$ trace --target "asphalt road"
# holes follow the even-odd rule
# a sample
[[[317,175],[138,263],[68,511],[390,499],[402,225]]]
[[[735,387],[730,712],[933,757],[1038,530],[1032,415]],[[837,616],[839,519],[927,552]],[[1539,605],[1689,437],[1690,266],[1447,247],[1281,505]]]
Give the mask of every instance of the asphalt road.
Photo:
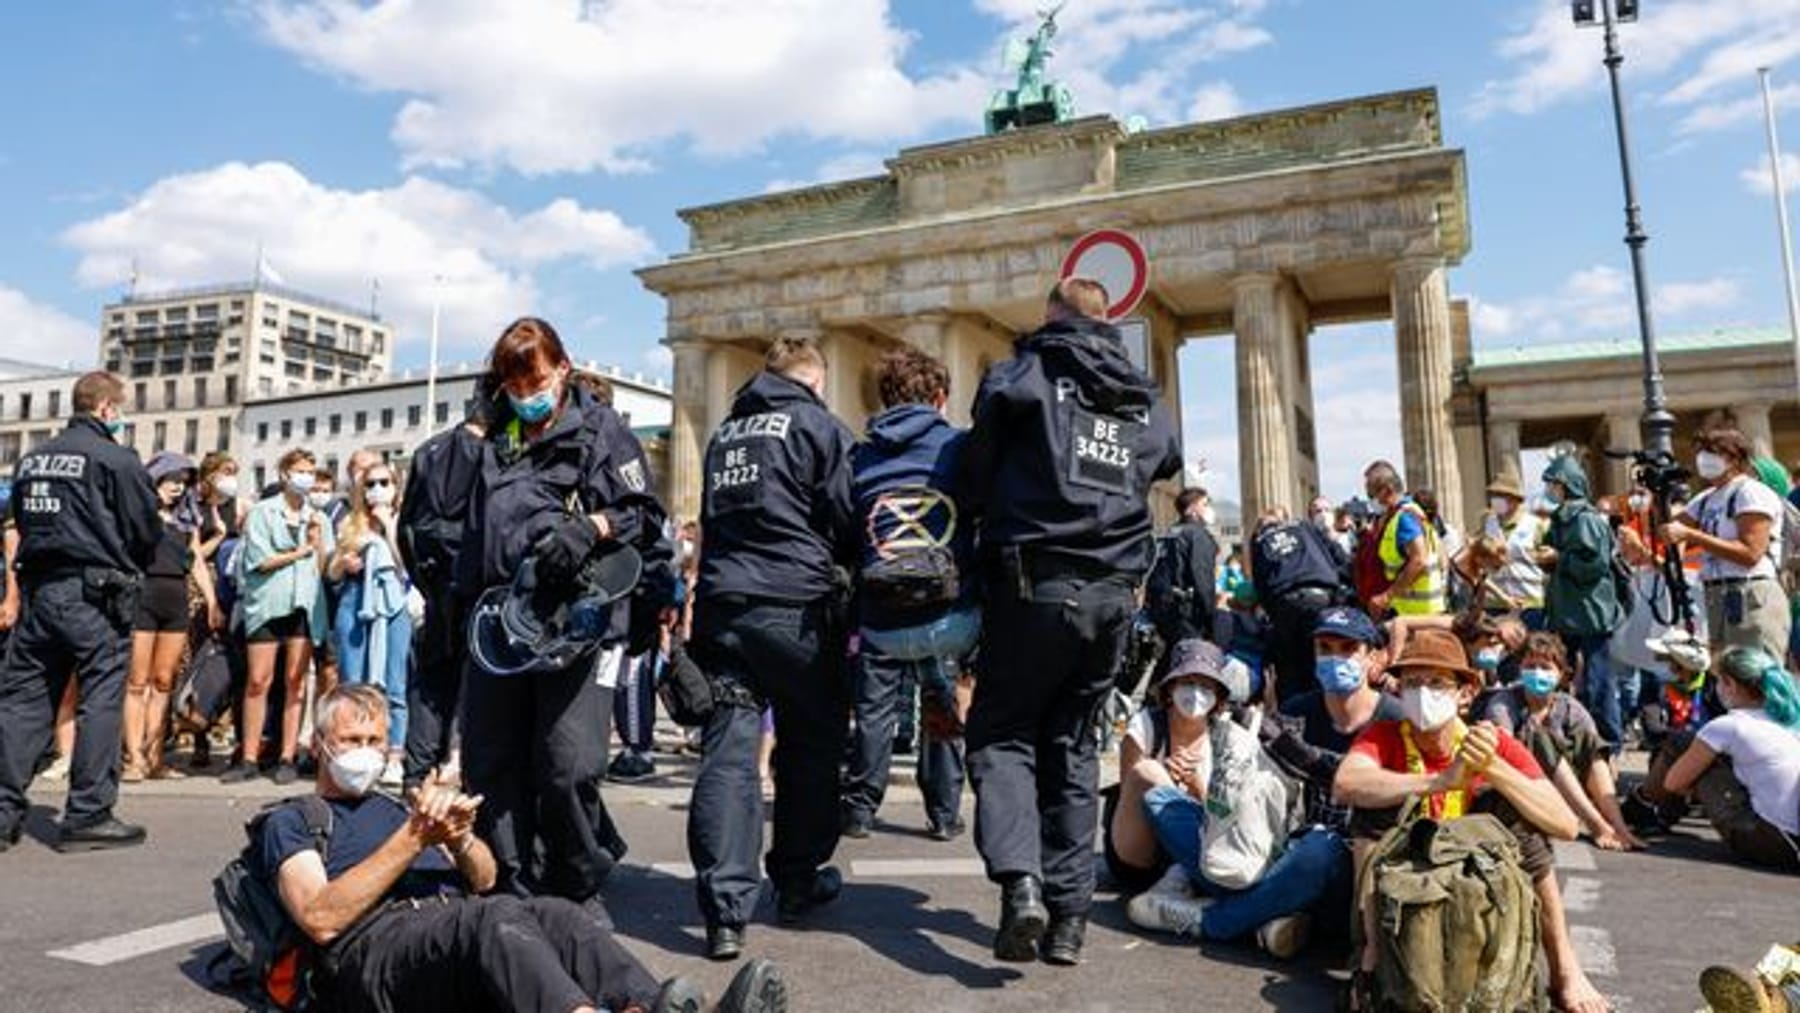
[[[837,859],[848,875],[845,895],[802,930],[776,927],[768,898],[749,934],[749,950],[787,966],[797,1010],[917,1011],[922,1010],[1329,1010],[1343,947],[1318,945],[1286,965],[1245,947],[1194,945],[1136,934],[1111,894],[1098,903],[1083,966],[1072,969],[997,964],[988,952],[998,904],[968,839],[939,844],[926,837],[916,791],[897,786],[873,838],[843,844]],[[128,787],[119,812],[150,827],[150,844],[123,852],[62,856],[48,849],[58,794],[38,788],[27,841],[0,858],[0,1010],[228,1010],[237,1004],[204,988],[207,963],[221,949],[211,915],[210,879],[243,843],[242,820],[279,790],[265,784],[227,788],[201,778]],[[1702,1005],[1693,984],[1701,967],[1714,962],[1752,963],[1772,940],[1800,938],[1800,881],[1724,864],[1722,848],[1703,827],[1691,824],[1647,854],[1616,856],[1576,845],[1559,850],[1576,940],[1597,983],[1623,1011],[1692,1011]],[[688,766],[664,758],[662,780],[641,787],[609,787],[607,798],[633,849],[608,889],[609,905],[629,945],[659,975],[688,974],[717,994],[732,970],[698,958],[702,937],[686,872],[683,838]]]

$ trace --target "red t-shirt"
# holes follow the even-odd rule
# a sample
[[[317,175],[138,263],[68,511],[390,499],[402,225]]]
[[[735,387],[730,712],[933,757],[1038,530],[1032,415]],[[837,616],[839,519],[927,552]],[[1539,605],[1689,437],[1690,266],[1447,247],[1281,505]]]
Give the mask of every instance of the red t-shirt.
[[[1407,753],[1399,721],[1377,721],[1365,728],[1350,748],[1350,753],[1363,755],[1373,760],[1384,770],[1402,773],[1410,772]],[[1544,773],[1529,749],[1504,729],[1495,728],[1499,735],[1495,755],[1528,778],[1543,780]],[[1435,756],[1419,743],[1419,755],[1426,774],[1436,774],[1449,767],[1454,760],[1454,755]],[[1486,785],[1481,775],[1473,775],[1467,784],[1470,798]],[[1441,810],[1441,804],[1434,799],[1430,809],[1435,814]]]

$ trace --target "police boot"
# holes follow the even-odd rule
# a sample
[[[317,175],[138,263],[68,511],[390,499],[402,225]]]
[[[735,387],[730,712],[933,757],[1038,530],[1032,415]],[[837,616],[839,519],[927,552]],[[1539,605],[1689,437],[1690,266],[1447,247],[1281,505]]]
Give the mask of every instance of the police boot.
[[[779,967],[765,958],[756,958],[744,966],[733,978],[717,1009],[721,1013],[784,1013],[788,1008],[787,988]]]
[[[19,842],[22,832],[23,819],[7,827],[0,828],[0,853],[4,853]]]
[[[143,844],[147,836],[144,827],[124,823],[114,817],[108,816],[98,821],[80,826],[71,826],[65,822],[61,829],[56,850],[65,853],[127,847]]]
[[[1060,966],[1074,966],[1080,963],[1085,934],[1086,917],[1082,915],[1065,915],[1052,918],[1040,943],[1040,954],[1045,963]]]
[[[1013,962],[1027,962],[1036,959],[1038,939],[1043,936],[1049,917],[1042,895],[1042,884],[1038,877],[1030,874],[1016,874],[1003,884],[1001,917],[994,944],[995,958]]]
[[[743,927],[719,924],[707,926],[707,958],[716,961],[732,961],[741,955],[743,946]]]
[[[830,903],[838,897],[842,888],[842,875],[835,866],[825,866],[816,871],[810,879],[791,887],[778,888],[777,908],[778,920],[785,925],[798,924],[811,909]]]

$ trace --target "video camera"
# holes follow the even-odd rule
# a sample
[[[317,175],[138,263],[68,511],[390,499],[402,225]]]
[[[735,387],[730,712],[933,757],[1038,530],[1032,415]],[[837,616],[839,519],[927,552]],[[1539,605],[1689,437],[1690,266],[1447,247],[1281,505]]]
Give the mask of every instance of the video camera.
[[[1632,461],[1633,480],[1652,493],[1652,521],[1656,529],[1674,519],[1673,503],[1686,501],[1689,497],[1688,481],[1692,476],[1669,452],[1607,449],[1604,453],[1607,458]],[[1669,626],[1679,625],[1691,632],[1695,627],[1694,609],[1680,551],[1677,546],[1663,545],[1656,561],[1662,583],[1666,585],[1669,604],[1668,614],[1664,614],[1660,607],[1662,595],[1654,590],[1649,601],[1654,617],[1659,624]],[[1648,540],[1654,552],[1657,544],[1654,537]]]

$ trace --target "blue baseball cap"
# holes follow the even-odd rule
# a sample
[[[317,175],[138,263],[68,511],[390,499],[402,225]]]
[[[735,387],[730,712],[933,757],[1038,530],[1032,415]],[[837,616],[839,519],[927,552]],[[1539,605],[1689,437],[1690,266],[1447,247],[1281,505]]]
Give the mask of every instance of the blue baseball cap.
[[[1380,629],[1367,614],[1354,607],[1336,606],[1320,611],[1313,633],[1314,638],[1328,635],[1352,640],[1371,646],[1381,646],[1387,639]]]

